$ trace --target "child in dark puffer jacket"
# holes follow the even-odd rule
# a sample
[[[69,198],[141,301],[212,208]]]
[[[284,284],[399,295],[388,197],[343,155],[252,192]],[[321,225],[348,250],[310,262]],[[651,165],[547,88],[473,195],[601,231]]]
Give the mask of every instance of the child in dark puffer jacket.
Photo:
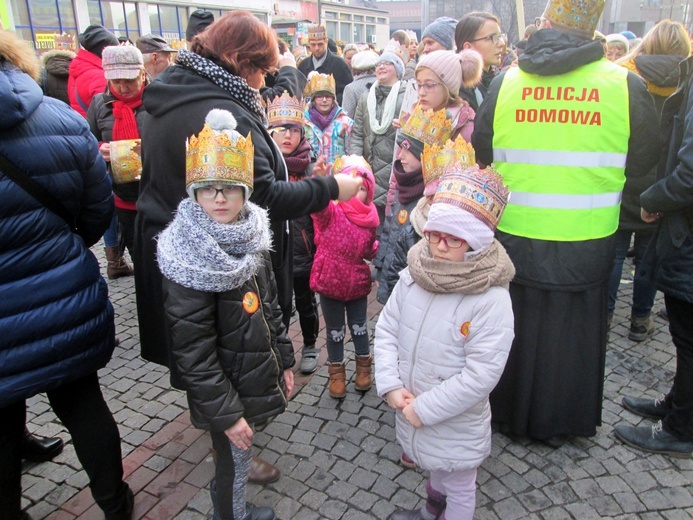
[[[371,388],[372,355],[370,350],[367,326],[367,298],[372,286],[370,268],[365,261],[374,258],[377,251],[376,229],[380,221],[373,200],[375,181],[371,168],[361,156],[351,156],[339,157],[334,163],[333,174],[343,173],[363,177],[363,185],[358,194],[349,201],[330,204],[324,211],[312,214],[315,226],[317,249],[311,273],[310,288],[320,295],[320,302],[326,325],[329,374],[330,380],[329,391],[331,397],[340,399],[346,396],[346,376],[344,359],[345,311],[354,344],[356,356],[356,390],[365,392]]]
[[[270,508],[247,508],[246,491],[252,456],[253,425],[284,412],[293,386],[293,349],[284,327],[269,255],[271,236],[267,211],[248,201],[253,185],[253,148],[251,137],[243,138],[235,129],[236,121],[228,111],[212,109],[199,136],[190,138],[186,158],[186,187],[190,197],[181,202],[174,220],[159,236],[157,251],[159,266],[163,275],[164,304],[172,340],[172,354],[182,387],[186,390],[192,425],[210,431],[216,455],[215,477],[210,486],[215,519],[273,520],[277,517]]]

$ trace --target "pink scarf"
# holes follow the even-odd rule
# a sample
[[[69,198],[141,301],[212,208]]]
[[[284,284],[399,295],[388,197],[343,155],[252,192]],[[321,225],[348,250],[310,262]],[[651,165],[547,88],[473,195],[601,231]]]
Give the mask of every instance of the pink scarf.
[[[349,201],[340,201],[339,203],[349,221],[358,226],[366,228],[376,228],[379,224],[379,216],[376,208],[373,203],[365,204],[356,197],[352,197]]]

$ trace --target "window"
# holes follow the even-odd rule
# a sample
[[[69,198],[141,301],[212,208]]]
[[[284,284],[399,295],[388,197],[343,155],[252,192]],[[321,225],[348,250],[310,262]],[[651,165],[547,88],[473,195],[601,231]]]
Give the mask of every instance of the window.
[[[329,19],[336,19],[337,17],[337,13],[335,12],[325,11],[324,16],[324,18]]]
[[[352,24],[350,23],[342,23],[340,27],[340,40],[344,41],[344,42],[348,43],[352,42],[352,33],[351,35],[352,28]]]
[[[124,36],[134,42],[140,36],[139,27],[139,22],[137,14],[136,6],[134,2],[126,2],[102,0],[87,0],[90,22],[90,24],[98,24],[102,25],[117,36]]]
[[[365,42],[364,37],[364,28],[363,24],[354,24],[354,30],[353,41],[361,43],[361,42]]]
[[[334,21],[327,21],[326,24],[326,29],[328,38],[336,39],[340,39],[338,37],[338,23]]]
[[[377,23],[382,24],[386,24],[388,23],[386,18],[377,17]]]
[[[353,15],[353,20],[356,21],[361,21],[361,23],[364,19],[365,18],[361,15]]]
[[[77,50],[79,47],[77,43],[77,34],[75,14],[70,0],[43,0],[39,2],[32,0],[10,0],[13,14],[16,33],[21,38],[31,43],[39,55],[55,48]]]
[[[366,16],[365,19],[366,22],[375,23],[376,21],[375,17],[371,16]]]
[[[340,13],[339,16],[340,20],[351,20],[351,15],[347,13]]]

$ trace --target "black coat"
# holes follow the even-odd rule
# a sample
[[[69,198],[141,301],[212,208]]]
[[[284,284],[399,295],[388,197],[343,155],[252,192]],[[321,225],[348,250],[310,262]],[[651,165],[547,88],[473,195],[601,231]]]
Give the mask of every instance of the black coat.
[[[237,289],[220,293],[204,292],[188,288],[165,278],[163,282],[164,302],[172,340],[172,351],[180,376],[181,387],[186,390],[193,425],[204,430],[225,431],[243,417],[250,423],[262,422],[284,411],[288,400],[282,372],[294,364],[293,349],[281,319],[269,256],[257,273]],[[254,312],[248,312],[244,303],[247,293],[259,295],[259,309]]]
[[[641,206],[649,212],[662,214],[655,238],[651,243],[645,258],[638,271],[638,276],[654,278],[658,289],[680,300],[693,303],[693,129],[690,125],[693,121],[693,57],[681,63],[680,85],[676,92],[665,102],[662,114],[662,132],[669,144],[668,151],[658,167],[658,181],[640,196]]]
[[[254,190],[250,200],[268,210],[273,237],[272,261],[278,285],[280,275],[290,278],[291,243],[286,220],[323,209],[330,201],[338,197],[338,186],[334,178],[316,178],[297,183],[288,182],[286,168],[281,153],[259,119],[250,113],[227,91],[191,70],[175,64],[163,72],[145,89],[143,100],[147,113],[142,130],[142,147],[143,169],[138,200],[134,259],[136,288],[142,355],[147,360],[171,367],[169,334],[166,328],[161,289],[161,277],[156,260],[156,237],[170,222],[180,201],[187,196],[185,189],[185,140],[203,129],[205,116],[214,108],[224,109],[232,112],[237,122],[237,131],[244,136],[251,134],[255,152],[254,171]]]
[[[563,290],[579,291],[599,284],[608,278],[613,268],[614,244],[612,237],[583,241],[565,242],[531,239],[507,234],[498,231],[498,238],[508,252],[516,268],[515,283],[543,289],[559,288]],[[582,41],[550,29],[545,29],[534,34],[520,60],[519,67],[525,71],[540,75],[554,75],[568,72],[584,64],[603,58],[603,48],[598,41]],[[628,71],[627,82],[629,105],[630,133],[625,172],[626,178],[646,176],[656,164],[661,152],[661,137],[651,123],[657,119],[653,101],[642,79]],[[475,127],[472,140],[478,163],[486,165],[493,163],[493,124],[498,95],[506,73],[501,73],[492,82],[487,95],[475,118]]]
[[[305,58],[299,65],[297,69],[307,77],[310,72],[314,70],[323,74],[333,74],[336,86],[336,98],[337,102],[341,107],[344,87],[353,81],[353,76],[346,62],[340,57],[328,50],[326,50],[327,55],[322,65],[318,69],[314,69],[312,56]]]

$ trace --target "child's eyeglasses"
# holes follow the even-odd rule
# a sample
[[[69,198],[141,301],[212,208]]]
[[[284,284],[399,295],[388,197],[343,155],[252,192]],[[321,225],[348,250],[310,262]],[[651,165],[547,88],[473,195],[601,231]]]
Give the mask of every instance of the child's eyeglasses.
[[[275,133],[284,134],[285,136],[287,132],[292,136],[300,136],[302,131],[302,129],[297,127],[289,127],[291,128],[283,127],[276,127],[270,130],[270,132],[274,134]]]
[[[457,249],[461,247],[465,242],[464,240],[453,236],[443,236],[437,232],[424,232],[424,236],[426,240],[433,244],[437,244],[441,242],[445,243],[446,247],[453,249]]]
[[[205,186],[207,187],[198,188],[195,193],[200,197],[204,199],[215,199],[218,193],[222,193],[223,197],[228,200],[232,200],[237,199],[243,197],[243,189],[238,187],[232,187],[218,188],[211,186]]]
[[[430,92],[431,91],[436,87],[443,84],[442,82],[438,82],[422,83],[415,82],[415,85],[418,91],[422,89],[426,92]]]

